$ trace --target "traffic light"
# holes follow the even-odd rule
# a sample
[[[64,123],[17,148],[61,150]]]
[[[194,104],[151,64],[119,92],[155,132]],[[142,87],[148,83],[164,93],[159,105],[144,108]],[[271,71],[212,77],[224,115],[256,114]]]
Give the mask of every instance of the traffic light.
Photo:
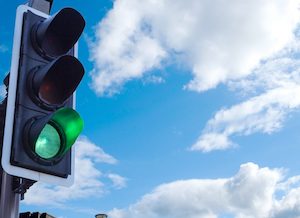
[[[84,67],[76,57],[76,44],[83,31],[85,24],[84,18],[79,12],[71,8],[64,8],[54,15],[49,16],[27,6],[18,7],[16,23],[13,58],[9,81],[6,123],[5,124],[2,163],[4,170],[9,174],[34,180],[41,180],[52,183],[67,184],[73,179],[73,163],[74,151],[72,147],[83,128],[83,121],[80,116],[74,109],[74,93],[84,74]]]

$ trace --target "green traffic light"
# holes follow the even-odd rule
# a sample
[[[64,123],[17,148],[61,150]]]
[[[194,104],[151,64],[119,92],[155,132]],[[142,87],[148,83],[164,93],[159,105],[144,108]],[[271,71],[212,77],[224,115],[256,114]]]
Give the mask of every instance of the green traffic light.
[[[58,154],[59,151],[61,146],[61,142],[60,137],[56,129],[51,125],[47,123],[41,132],[36,142],[35,147],[35,152],[41,157],[45,159],[50,159],[54,157]]]
[[[83,121],[79,115],[76,111],[70,108],[61,108],[54,113],[39,135],[37,140],[35,144],[35,153],[39,155],[42,159],[50,159],[60,155],[62,155],[70,149],[83,129]]]

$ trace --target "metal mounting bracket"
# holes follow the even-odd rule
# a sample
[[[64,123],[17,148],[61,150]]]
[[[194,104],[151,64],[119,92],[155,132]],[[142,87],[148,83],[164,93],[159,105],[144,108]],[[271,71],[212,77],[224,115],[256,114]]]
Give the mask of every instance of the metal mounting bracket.
[[[53,2],[53,0],[29,0],[28,5],[28,6],[38,10],[47,14],[50,14],[51,9]]]
[[[13,177],[13,192],[19,194],[20,194],[21,201],[22,200],[24,200],[24,195],[26,192],[36,181],[28,179],[16,177]]]

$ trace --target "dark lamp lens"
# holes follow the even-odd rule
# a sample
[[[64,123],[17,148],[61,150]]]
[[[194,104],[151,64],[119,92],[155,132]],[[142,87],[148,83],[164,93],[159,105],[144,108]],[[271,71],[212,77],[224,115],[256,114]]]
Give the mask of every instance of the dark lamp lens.
[[[35,73],[34,87],[36,87],[38,98],[43,102],[49,105],[59,105],[63,103],[71,96],[78,86],[82,78],[84,73],[84,69],[81,63],[73,56],[65,55],[55,60],[46,67]]]

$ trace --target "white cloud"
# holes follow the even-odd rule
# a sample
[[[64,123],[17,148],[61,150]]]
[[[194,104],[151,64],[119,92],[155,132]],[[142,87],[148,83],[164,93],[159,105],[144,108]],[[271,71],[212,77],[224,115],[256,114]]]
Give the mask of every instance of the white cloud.
[[[114,188],[119,189],[125,188],[127,185],[127,179],[117,174],[115,174],[111,173],[106,176],[112,181],[113,185]]]
[[[92,72],[92,87],[98,95],[117,93],[122,85],[129,80],[142,77],[151,70],[162,66],[165,60],[175,58],[190,69],[194,77],[185,87],[190,90],[201,91],[216,87],[220,83],[225,83],[231,80],[246,77],[263,60],[282,48],[295,37],[293,33],[299,20],[299,0],[267,0],[263,1],[255,0],[245,2],[237,0],[228,1],[218,0],[206,0],[202,1],[192,0],[116,0],[113,7],[104,19],[96,27],[95,39],[90,45],[91,59],[94,63],[94,68]]]
[[[74,146],[76,146],[77,150],[76,151],[76,156],[77,160],[84,158],[91,158],[96,162],[101,162],[110,164],[114,164],[118,162],[117,161],[115,158],[108,154],[104,152],[101,148],[90,141],[87,137],[83,136],[81,136]]]
[[[300,41],[296,40],[273,57],[268,59],[257,68],[251,76],[243,80],[239,80],[231,83],[231,87],[233,91],[245,93],[254,93],[254,96],[229,108],[219,110],[212,119],[208,121],[206,126],[202,133],[191,149],[207,152],[214,150],[226,149],[235,145],[229,138],[233,135],[247,135],[259,132],[270,134],[280,129],[290,113],[300,108],[300,61],[298,57],[300,53],[299,47]]]
[[[75,161],[75,180],[74,184],[70,187],[66,187],[54,186],[38,182],[32,186],[26,194],[24,203],[27,204],[41,205],[56,206],[66,206],[64,203],[70,200],[74,200],[83,198],[94,197],[100,197],[109,190],[105,185],[101,180],[101,179],[105,177],[99,169],[97,168],[96,163],[103,162],[103,163],[114,164],[117,162],[115,158],[106,153],[99,147],[90,141],[85,137],[80,137],[77,141],[75,145],[76,150]]]
[[[231,215],[237,218],[276,218],[299,217],[300,213],[300,186],[284,189],[283,197],[276,197],[276,193],[281,189],[284,182],[286,187],[289,179],[284,180],[283,170],[279,169],[261,168],[257,165],[253,163],[247,163],[240,166],[239,172],[232,177],[228,178],[210,180],[198,179],[176,181],[171,183],[161,185],[156,188],[150,193],[145,195],[136,203],[124,209],[114,209],[108,213],[110,218],[138,218],[142,217],[147,218],[179,218],[183,217],[196,218],[216,218],[226,214]]]
[[[163,83],[166,81],[161,77],[153,75],[150,75],[150,76],[143,78],[143,84],[158,84]]]
[[[201,135],[195,144],[192,145],[191,150],[200,150],[204,152],[209,152],[213,150],[223,150],[234,146],[233,142],[231,141],[225,133],[221,133],[209,132],[208,130],[208,132]]]
[[[228,137],[234,134],[239,134],[248,135],[256,132],[271,133],[281,128],[283,122],[289,112],[300,107],[300,99],[299,95],[300,89],[300,85],[291,84],[291,86],[277,88],[269,91],[261,95],[252,98],[246,101],[236,105],[228,109],[224,109],[217,112],[213,119],[208,122],[205,130],[196,143],[192,146],[192,150],[196,150],[209,151],[219,149],[225,149],[232,146],[233,144]]]
[[[146,81],[153,76],[150,71],[155,68],[163,67],[168,63],[182,64],[192,72],[193,79],[183,88],[200,92],[213,88],[222,83],[228,85],[230,89],[243,96],[248,96],[246,100],[229,108],[221,109],[208,123],[196,142],[192,145],[191,150],[200,150],[206,152],[218,149],[226,149],[237,145],[229,139],[233,135],[247,135],[258,132],[271,133],[280,129],[289,113],[299,108],[299,98],[297,94],[300,88],[299,59],[299,32],[297,28],[300,18],[299,7],[300,0],[267,0],[263,1],[255,0],[246,3],[238,0],[227,1],[219,0],[206,0],[202,1],[192,0],[116,0],[113,7],[102,21],[96,27],[95,39],[90,44],[91,59],[94,64],[92,75],[92,87],[98,95],[111,95],[117,93],[125,82],[133,79],[142,78]],[[154,77],[160,78],[156,71]],[[164,80],[154,80],[160,82]]]

